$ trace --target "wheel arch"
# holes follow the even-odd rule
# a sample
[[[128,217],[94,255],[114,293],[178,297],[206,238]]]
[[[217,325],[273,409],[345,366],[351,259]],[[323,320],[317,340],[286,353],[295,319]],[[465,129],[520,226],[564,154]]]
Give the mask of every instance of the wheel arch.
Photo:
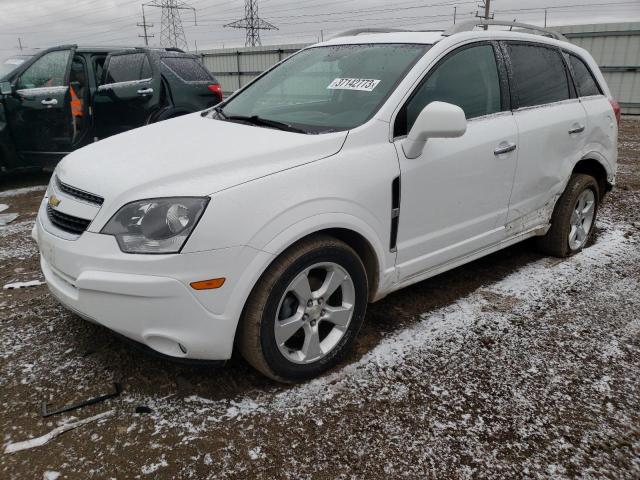
[[[331,236],[344,242],[356,252],[365,266],[369,285],[369,301],[375,300],[381,282],[381,275],[384,270],[384,261],[382,245],[375,241],[375,235],[372,229],[367,228],[366,224],[360,225],[349,220],[332,218],[331,222],[321,214],[294,224],[279,234],[263,247],[263,250],[274,254],[274,259],[300,242],[305,241],[316,236],[325,235]],[[267,270],[268,266],[260,273],[260,277]]]
[[[600,198],[602,199],[607,192],[611,190],[612,186],[609,180],[609,173],[607,168],[603,162],[599,159],[597,155],[589,155],[584,157],[575,164],[571,174],[581,173],[589,175],[595,178],[598,183]]]
[[[294,247],[297,244],[308,240],[318,236],[330,236],[344,242],[354,250],[364,265],[367,276],[369,292],[369,301],[373,300],[378,289],[380,274],[380,265],[374,248],[367,238],[354,230],[342,227],[325,228],[309,234],[299,239],[284,250]]]

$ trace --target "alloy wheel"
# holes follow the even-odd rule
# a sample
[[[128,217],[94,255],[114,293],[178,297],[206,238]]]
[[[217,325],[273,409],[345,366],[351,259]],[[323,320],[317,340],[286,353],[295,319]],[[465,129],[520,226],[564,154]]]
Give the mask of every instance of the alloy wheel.
[[[592,227],[595,214],[595,193],[588,188],[579,195],[574,208],[571,214],[569,237],[569,246],[573,251],[578,250],[583,247],[589,237],[589,233]]]
[[[276,343],[280,352],[290,361],[299,364],[308,364],[318,361],[334,349],[346,333],[353,315],[355,303],[355,289],[353,281],[347,271],[338,264],[331,262],[322,262],[306,268],[296,276],[286,289],[279,303],[274,329]]]

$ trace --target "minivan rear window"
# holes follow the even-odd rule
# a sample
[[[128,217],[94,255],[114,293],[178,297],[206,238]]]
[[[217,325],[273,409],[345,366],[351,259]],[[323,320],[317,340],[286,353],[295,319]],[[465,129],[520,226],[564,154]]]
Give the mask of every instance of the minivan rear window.
[[[193,58],[175,57],[162,57],[162,63],[166,66],[181,79],[186,82],[197,81],[212,81],[212,76],[197,59]]]
[[[569,60],[573,73],[574,80],[580,97],[602,94],[591,72],[583,61],[574,55],[568,54]]]
[[[509,43],[507,47],[510,57],[513,73],[517,102],[517,106],[520,108],[552,103],[570,98],[569,86],[563,61],[559,53],[555,49],[527,44]]]

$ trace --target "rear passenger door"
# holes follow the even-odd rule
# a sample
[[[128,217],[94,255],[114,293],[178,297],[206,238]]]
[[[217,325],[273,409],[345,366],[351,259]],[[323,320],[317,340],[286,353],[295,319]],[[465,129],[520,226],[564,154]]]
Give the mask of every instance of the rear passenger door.
[[[589,65],[579,57],[572,53],[564,52],[565,59],[572,73],[574,84],[581,103],[586,113],[586,122],[585,137],[587,142],[584,155],[588,155],[595,151],[605,159],[610,159],[610,152],[616,151],[616,123],[611,104],[609,99],[598,84]]]
[[[161,90],[161,83],[160,74],[147,52],[135,51],[129,51],[112,54],[108,56],[105,62],[103,83],[98,87],[94,102],[95,122],[95,130],[99,139],[145,125],[149,117],[160,106]]]
[[[575,93],[567,67],[558,48],[541,44],[509,41],[502,44],[508,59],[513,110],[518,130],[518,162],[508,216],[508,230],[513,234],[538,226],[548,220],[557,197],[562,191],[573,166],[581,156],[585,145],[586,114]]]

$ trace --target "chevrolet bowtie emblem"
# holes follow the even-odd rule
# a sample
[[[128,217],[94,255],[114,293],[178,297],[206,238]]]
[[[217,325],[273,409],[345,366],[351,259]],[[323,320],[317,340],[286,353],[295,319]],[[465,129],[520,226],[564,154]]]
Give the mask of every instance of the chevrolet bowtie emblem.
[[[49,202],[48,202],[50,206],[55,208],[56,207],[61,203],[61,200],[56,197],[55,195],[51,195],[50,199],[49,197]]]

